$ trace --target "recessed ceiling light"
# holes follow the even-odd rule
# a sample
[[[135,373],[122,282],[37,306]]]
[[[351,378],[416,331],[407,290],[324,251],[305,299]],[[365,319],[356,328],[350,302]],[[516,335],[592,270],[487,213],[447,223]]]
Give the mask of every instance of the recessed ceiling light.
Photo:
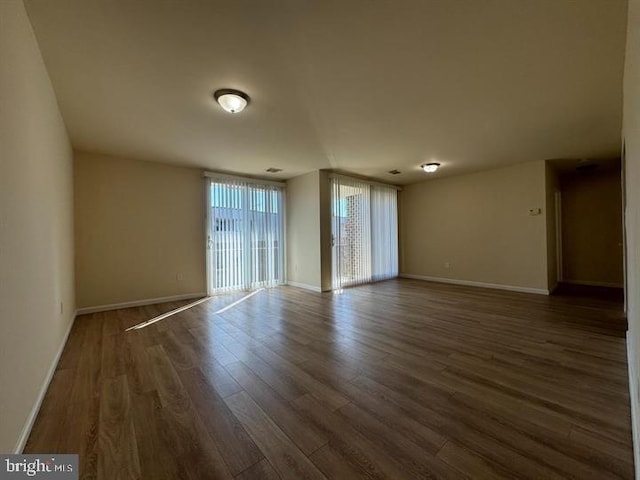
[[[246,107],[250,99],[247,94],[238,90],[230,89],[219,89],[213,93],[215,99],[224,110],[230,113],[239,113]]]
[[[433,163],[429,163],[421,165],[421,167],[424,171],[428,173],[432,173],[436,171],[439,167],[440,165],[439,163],[431,162]]]
[[[266,172],[273,173],[277,173],[282,171],[282,169],[278,168],[271,167],[267,169],[266,168]]]

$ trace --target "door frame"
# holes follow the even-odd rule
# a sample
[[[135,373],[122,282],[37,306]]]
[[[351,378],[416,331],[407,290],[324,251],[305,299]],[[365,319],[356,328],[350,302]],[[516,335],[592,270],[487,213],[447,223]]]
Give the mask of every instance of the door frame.
[[[561,191],[557,190],[554,192],[555,204],[556,240],[556,269],[557,281],[558,283],[563,281],[563,255],[562,242],[563,238],[562,227],[562,210]]]

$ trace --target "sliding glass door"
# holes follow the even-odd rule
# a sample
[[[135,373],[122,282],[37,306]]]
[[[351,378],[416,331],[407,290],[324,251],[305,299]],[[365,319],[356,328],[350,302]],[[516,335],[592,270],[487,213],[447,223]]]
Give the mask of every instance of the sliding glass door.
[[[370,192],[369,185],[358,180],[341,177],[331,178],[332,205],[333,263],[333,288],[335,289],[369,282],[371,278],[370,205]]]
[[[335,289],[391,278],[398,276],[397,188],[375,184],[352,178],[341,176],[331,176],[332,225],[332,241],[333,245],[332,266],[332,284]]]
[[[211,177],[208,183],[207,277],[209,294],[233,290],[269,287],[284,283],[284,200],[283,187],[273,184],[262,184],[229,177]]]
[[[371,226],[372,276],[372,281],[379,281],[398,276],[399,267],[398,262],[398,243],[397,188],[374,185],[371,188]]]

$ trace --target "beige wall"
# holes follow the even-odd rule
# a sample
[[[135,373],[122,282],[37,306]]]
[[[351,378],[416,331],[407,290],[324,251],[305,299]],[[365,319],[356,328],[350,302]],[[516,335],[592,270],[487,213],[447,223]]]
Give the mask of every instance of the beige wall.
[[[427,181],[405,187],[401,194],[402,273],[406,274],[495,284],[528,288],[545,291],[547,287],[546,224],[545,214],[530,217],[529,208],[545,208],[545,162],[539,161],[473,174]]]
[[[73,207],[72,152],[51,84],[21,0],[2,0],[0,4],[0,452],[10,452],[21,447],[21,436],[73,318],[75,307],[73,271]]]
[[[547,282],[549,291],[553,291],[559,281],[558,276],[557,228],[556,223],[556,192],[559,192],[559,177],[549,162],[545,162],[545,187],[546,191],[545,200],[545,212],[547,240]]]
[[[615,168],[611,170],[565,174],[561,178],[562,212],[562,243],[563,281],[600,285],[623,286],[622,215],[620,168]]]
[[[302,284],[319,290],[322,286],[322,272],[320,248],[321,243],[320,220],[320,171],[316,171],[288,180],[286,197],[287,207],[286,233],[287,239],[287,280],[292,283]]]
[[[319,173],[320,189],[320,245],[321,267],[321,285],[322,291],[330,291],[332,287],[332,218],[331,191],[329,173],[321,170]]]
[[[640,428],[639,395],[640,353],[640,0],[629,0],[627,39],[625,62],[623,115],[624,115],[623,132],[626,149],[626,155],[624,168],[626,205],[625,216],[626,233],[627,313],[629,328],[628,337],[631,386],[630,390],[632,403],[636,478],[640,477]]]
[[[76,279],[78,307],[90,307],[180,295],[206,292],[204,246],[204,185],[201,170],[167,166],[160,164],[76,152],[74,164],[76,199],[75,204],[76,226]]]

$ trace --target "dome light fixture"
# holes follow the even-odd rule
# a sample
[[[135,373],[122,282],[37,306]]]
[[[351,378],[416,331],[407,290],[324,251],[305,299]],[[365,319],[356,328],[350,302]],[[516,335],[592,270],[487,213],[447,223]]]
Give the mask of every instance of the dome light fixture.
[[[240,113],[248,104],[250,99],[248,95],[242,91],[231,89],[220,89],[215,91],[213,95],[218,104],[226,111],[230,113]]]
[[[421,165],[421,168],[427,173],[431,173],[436,172],[440,165],[439,163],[431,162],[433,163],[429,163]]]

